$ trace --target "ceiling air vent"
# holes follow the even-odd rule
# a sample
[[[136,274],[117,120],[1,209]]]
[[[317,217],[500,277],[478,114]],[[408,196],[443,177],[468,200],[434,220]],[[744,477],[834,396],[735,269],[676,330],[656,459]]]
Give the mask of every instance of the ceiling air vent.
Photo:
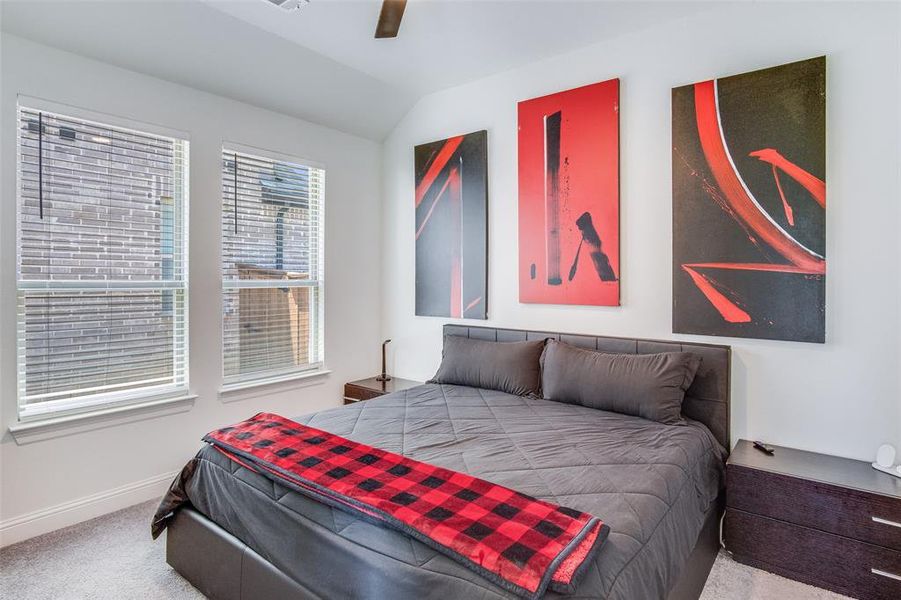
[[[307,3],[311,0],[267,0],[272,4],[280,7],[288,11],[297,9],[302,5]]]

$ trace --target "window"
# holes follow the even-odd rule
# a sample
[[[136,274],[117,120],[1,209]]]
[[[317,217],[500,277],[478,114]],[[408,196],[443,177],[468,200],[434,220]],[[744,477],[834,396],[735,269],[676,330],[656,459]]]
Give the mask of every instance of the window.
[[[188,141],[19,106],[18,115],[18,169],[17,332],[19,418],[23,420],[187,393],[187,318],[186,239]]]
[[[223,364],[225,385],[285,377],[323,368],[323,225],[324,169],[257,151],[247,153],[231,148],[224,148],[222,158]]]

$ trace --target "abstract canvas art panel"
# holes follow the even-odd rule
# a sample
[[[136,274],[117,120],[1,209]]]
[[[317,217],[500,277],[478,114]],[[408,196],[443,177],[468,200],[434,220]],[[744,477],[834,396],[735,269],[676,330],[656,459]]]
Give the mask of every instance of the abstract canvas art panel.
[[[520,302],[527,303],[619,306],[619,80],[615,79],[520,102],[518,107],[519,247],[519,270]]]
[[[487,319],[487,131],[479,131],[417,146],[414,151],[415,173],[415,315],[432,316],[481,319]]]
[[[825,56],[790,64],[675,88],[672,93],[673,249],[673,332],[822,343],[825,339],[825,236],[826,212],[825,101],[826,79]]]

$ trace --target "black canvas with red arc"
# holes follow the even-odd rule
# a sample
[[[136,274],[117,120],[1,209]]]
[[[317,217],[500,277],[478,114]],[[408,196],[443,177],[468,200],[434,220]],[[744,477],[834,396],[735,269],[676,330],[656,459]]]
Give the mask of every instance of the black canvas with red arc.
[[[672,95],[673,141],[673,332],[823,343],[825,339],[825,230],[826,216],[825,151],[825,56],[767,69],[675,88]]]
[[[415,173],[415,315],[487,319],[487,131],[479,131],[417,146],[414,151]]]
[[[438,467],[363,444],[268,413],[260,413],[246,421],[211,432],[203,439],[234,461],[328,505],[399,530],[449,556],[506,589],[522,597],[538,598],[549,588],[562,593],[572,592],[610,530],[600,519],[573,509],[562,507],[462,473]]]

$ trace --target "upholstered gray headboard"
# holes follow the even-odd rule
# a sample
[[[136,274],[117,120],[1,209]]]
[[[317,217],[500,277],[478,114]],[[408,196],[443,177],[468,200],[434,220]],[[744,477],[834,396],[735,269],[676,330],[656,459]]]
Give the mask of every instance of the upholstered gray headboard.
[[[552,338],[576,346],[614,353],[643,354],[678,351],[692,352],[703,359],[694,381],[686,394],[682,409],[684,415],[706,425],[718,440],[727,450],[731,450],[730,439],[730,404],[731,348],[725,345],[672,341],[586,335],[446,324],[444,328],[444,334],[494,341],[516,341]]]

